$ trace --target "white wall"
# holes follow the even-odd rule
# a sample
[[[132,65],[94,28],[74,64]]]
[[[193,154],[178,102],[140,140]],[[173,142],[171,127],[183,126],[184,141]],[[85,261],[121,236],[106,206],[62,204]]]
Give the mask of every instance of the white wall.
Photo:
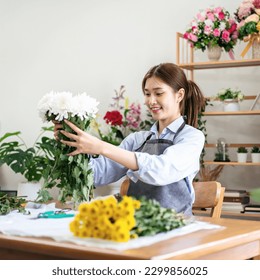
[[[175,55],[175,35],[177,31],[184,32],[188,24],[198,11],[212,5],[221,5],[233,13],[242,0],[227,1],[223,0],[208,1],[204,0],[191,1],[187,0],[180,1],[168,0],[62,0],[0,0],[0,120],[0,135],[12,131],[20,130],[29,146],[33,143],[43,125],[36,109],[39,99],[50,90],[60,91],[67,90],[75,93],[84,91],[100,100],[100,115],[104,113],[114,93],[114,89],[118,89],[120,85],[125,84],[130,101],[142,101],[141,84],[143,76],[150,67],[161,62],[176,62]],[[196,80],[207,96],[214,95],[221,87],[238,87],[246,94],[256,94],[259,90],[259,68],[200,71],[194,75]],[[259,122],[259,117],[255,117],[253,124],[251,118],[230,117],[208,121],[209,127],[209,142],[214,142],[220,137],[224,137],[230,142],[259,142],[260,135]],[[223,183],[235,188],[240,188],[256,186],[259,179],[259,168],[251,167],[227,167],[220,178]],[[0,186],[11,189],[15,189],[21,177],[15,174],[7,168],[1,167],[0,172]],[[236,57],[239,58],[240,50],[244,45],[240,43],[236,49]],[[233,129],[225,130],[228,119]],[[243,124],[249,126],[248,131],[244,130]],[[235,133],[231,132],[235,127]]]

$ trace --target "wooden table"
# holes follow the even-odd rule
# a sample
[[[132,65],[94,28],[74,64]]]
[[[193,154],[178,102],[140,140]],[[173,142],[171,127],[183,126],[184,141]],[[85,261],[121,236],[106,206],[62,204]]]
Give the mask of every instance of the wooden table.
[[[231,219],[216,219],[205,217],[197,217],[199,220],[214,223],[225,227],[225,228],[202,230],[181,236],[172,238],[149,246],[140,248],[123,251],[90,247],[62,242],[57,242],[51,239],[43,238],[20,237],[3,235],[0,234],[0,259],[24,259],[29,260],[34,259],[38,259],[42,260],[47,259],[93,259],[112,259],[178,259],[182,260],[193,259],[229,259],[233,260],[253,258],[260,255],[260,222],[256,221],[239,220]]]

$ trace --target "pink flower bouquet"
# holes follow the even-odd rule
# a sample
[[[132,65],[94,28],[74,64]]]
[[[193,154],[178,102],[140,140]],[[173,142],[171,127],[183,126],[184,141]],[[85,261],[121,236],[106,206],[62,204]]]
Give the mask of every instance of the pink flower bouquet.
[[[187,30],[184,35],[184,38],[188,40],[191,45],[191,47],[195,47],[195,49],[200,49],[204,51],[210,43],[211,46],[218,46],[223,47],[226,52],[231,52],[236,43],[238,38],[237,25],[235,19],[231,17],[229,12],[222,7],[217,7],[215,8],[208,8],[204,11],[200,11],[197,15],[191,22]]]

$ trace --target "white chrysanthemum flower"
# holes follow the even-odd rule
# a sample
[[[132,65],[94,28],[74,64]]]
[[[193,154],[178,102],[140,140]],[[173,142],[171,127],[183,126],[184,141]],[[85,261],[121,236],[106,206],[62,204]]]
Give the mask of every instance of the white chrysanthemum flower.
[[[77,115],[82,120],[86,118],[95,118],[98,111],[98,107],[99,102],[97,102],[97,100],[89,96],[85,93],[81,93],[83,94],[79,94],[74,97],[72,112],[72,115]]]
[[[54,93],[52,90],[51,92],[42,97],[38,104],[38,108],[39,114],[44,123],[45,122],[47,121],[46,114],[47,112],[51,110],[51,106],[54,95]]]
[[[95,118],[98,111],[98,106],[99,102],[95,99],[89,96],[85,93],[79,94],[73,97],[72,92],[54,92],[52,91],[44,96],[40,101],[38,105],[39,114],[43,121],[47,120],[47,116],[55,115],[55,120],[60,121],[64,119],[68,119],[70,113],[73,116],[78,116],[82,120],[86,118]]]
[[[65,118],[66,120],[68,117],[68,113],[72,112],[73,98],[72,93],[70,92],[59,92],[55,93],[52,100],[51,109],[48,113],[50,115],[52,114],[56,116],[54,120],[61,121]]]

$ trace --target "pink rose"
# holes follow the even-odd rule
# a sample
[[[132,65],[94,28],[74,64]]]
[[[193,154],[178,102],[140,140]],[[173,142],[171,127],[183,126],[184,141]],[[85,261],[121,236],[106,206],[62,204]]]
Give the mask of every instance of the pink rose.
[[[220,35],[220,30],[216,28],[216,29],[213,30],[213,34],[215,37],[219,37]]]
[[[222,38],[225,42],[229,42],[230,40],[230,35],[228,31],[226,30],[225,29],[222,33]]]
[[[185,38],[183,39],[188,39],[189,35],[188,31],[187,33],[186,31],[183,36]]]
[[[192,42],[197,42],[198,41],[198,37],[195,35],[191,33],[188,35],[189,40],[194,41]]]
[[[234,22],[228,30],[229,33],[231,33],[235,32],[237,28],[237,24],[235,23]]]
[[[208,13],[207,14],[208,19],[211,19],[209,20],[214,21],[214,14],[210,12]]]
[[[224,9],[221,7],[218,7],[214,8],[214,13],[218,14]]]
[[[224,12],[221,11],[218,15],[219,20],[223,20],[225,17],[225,16]]]

